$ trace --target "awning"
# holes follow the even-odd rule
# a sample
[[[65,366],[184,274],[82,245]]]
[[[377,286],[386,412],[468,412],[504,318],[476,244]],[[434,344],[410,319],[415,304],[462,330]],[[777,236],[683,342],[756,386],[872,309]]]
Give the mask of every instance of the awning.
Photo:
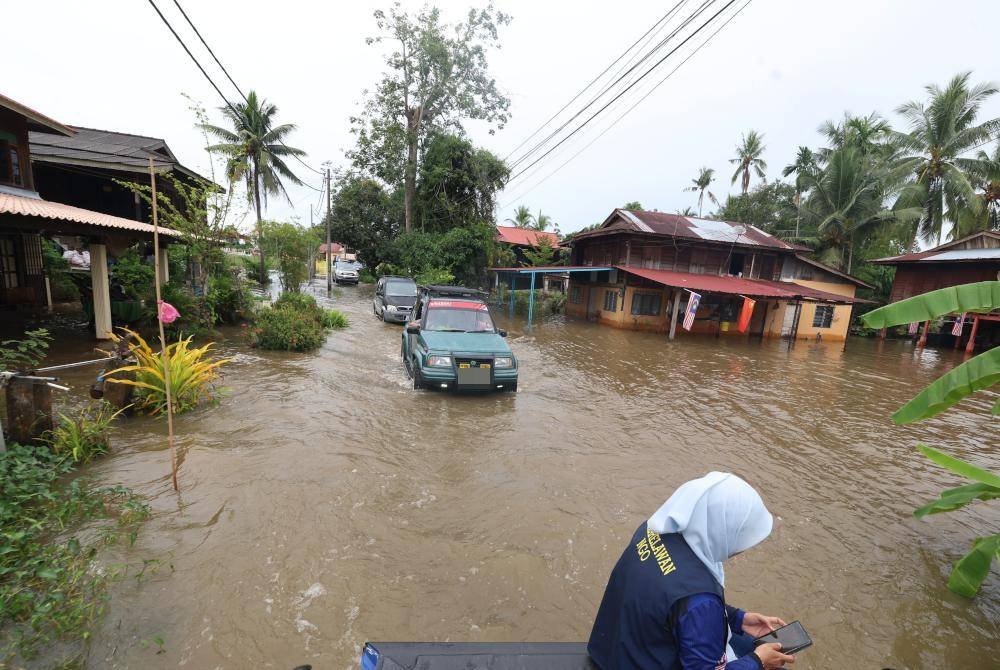
[[[666,286],[701,292],[717,293],[758,298],[767,298],[785,300],[802,300],[841,304],[864,303],[869,301],[814,289],[790,282],[779,282],[747,278],[689,273],[629,266],[615,266],[621,270]]]
[[[152,234],[154,229],[152,225],[146,223],[40,199],[14,195],[0,192],[0,214],[6,214],[68,222],[92,226]],[[179,238],[184,237],[182,232],[160,226],[159,234]]]

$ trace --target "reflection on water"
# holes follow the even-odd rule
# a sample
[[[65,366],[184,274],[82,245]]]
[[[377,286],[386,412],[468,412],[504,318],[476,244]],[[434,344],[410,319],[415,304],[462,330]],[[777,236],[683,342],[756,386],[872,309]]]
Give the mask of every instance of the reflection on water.
[[[122,422],[115,453],[90,467],[96,479],[133,486],[152,498],[155,513],[134,549],[119,548],[110,560],[157,560],[142,579],[121,582],[89,653],[89,667],[288,668],[307,661],[318,668],[354,668],[364,640],[580,640],[586,637],[610,568],[635,527],[681,482],[716,468],[738,472],[758,487],[779,521],[769,541],[730,562],[727,598],[736,605],[802,620],[817,643],[800,657],[797,668],[859,668],[980,667],[996,654],[1000,628],[1000,582],[995,573],[978,599],[965,602],[943,586],[950,564],[978,534],[1000,530],[996,505],[915,521],[911,510],[957,480],[919,457],[913,448],[919,438],[984,466],[995,465],[996,433],[988,395],[916,427],[896,427],[887,418],[895,408],[959,359],[950,351],[914,352],[907,343],[852,340],[849,346],[704,338],[667,339],[553,317],[527,333],[519,320],[507,325],[523,370],[518,394],[463,397],[410,390],[398,357],[401,328],[380,323],[371,316],[371,288],[343,288],[331,303],[349,313],[351,329],[333,333],[317,354],[282,354],[247,350],[235,339],[222,348],[237,357],[225,380],[230,392],[218,406],[177,417],[178,444],[185,454],[180,496],[171,493],[162,424],[141,417]],[[66,376],[83,395],[90,371]],[[74,360],[87,348],[54,352],[52,360]],[[142,642],[154,636],[164,639],[165,654]]]

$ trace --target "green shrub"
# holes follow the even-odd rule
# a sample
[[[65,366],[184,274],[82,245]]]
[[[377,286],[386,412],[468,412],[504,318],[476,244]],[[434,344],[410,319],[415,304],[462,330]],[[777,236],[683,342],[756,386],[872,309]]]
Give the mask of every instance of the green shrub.
[[[284,306],[266,307],[258,311],[253,326],[249,328],[250,345],[269,350],[308,351],[318,348],[325,341],[325,328],[315,313],[286,305]]]
[[[430,268],[416,275],[415,280],[417,284],[425,286],[430,285],[451,285],[455,280],[455,276],[448,270],[441,268]]]
[[[183,285],[181,279],[172,280],[161,286],[161,295],[163,300],[176,308],[180,314],[179,318],[171,324],[165,324],[165,332],[169,339],[178,339],[182,334],[200,338],[210,335],[213,331],[215,316],[206,298],[194,296],[190,289]],[[148,311],[148,321],[156,325],[155,296],[147,299]]]
[[[206,300],[207,307],[214,313],[216,322],[231,324],[237,323],[244,319],[251,309],[253,303],[251,294],[241,279],[230,274],[221,274],[209,276]]]
[[[76,414],[69,416],[59,413],[59,420],[55,428],[44,433],[41,440],[48,445],[54,453],[67,457],[75,463],[87,463],[95,456],[107,453],[110,447],[109,433],[112,422],[123,410],[116,411],[106,403],[102,402],[98,405],[85,407]]]
[[[377,281],[377,277],[367,268],[362,268],[359,273],[359,283],[374,283]]]
[[[335,309],[325,309],[323,313],[322,325],[326,328],[333,329],[342,329],[348,327],[348,320],[345,314]]]
[[[145,263],[136,250],[130,249],[117,258],[117,262],[112,266],[111,273],[113,281],[121,286],[127,297],[132,300],[140,300],[149,296],[152,289],[155,272],[153,265]]]
[[[283,292],[274,303],[275,308],[289,307],[300,311],[315,312],[319,309],[316,301],[314,297],[308,294],[293,292]]]
[[[69,272],[69,262],[63,258],[59,248],[52,240],[42,237],[42,256],[44,269],[50,280],[50,286],[54,301],[69,301],[79,299],[80,293],[79,288],[74,282]]]
[[[60,481],[73,470],[70,459],[48,450],[12,444],[6,452],[0,452],[0,526],[3,538],[0,553],[0,668],[14,657],[29,661],[40,647],[52,647],[56,641],[86,641],[90,636],[90,623],[103,611],[106,600],[105,588],[112,574],[92,569],[98,548],[103,544],[111,544],[124,537],[134,544],[140,522],[149,517],[149,506],[124,487],[89,488],[83,479],[75,479],[63,486]],[[83,522],[96,519],[116,519],[115,524],[103,524],[97,533],[78,536],[74,532]]]

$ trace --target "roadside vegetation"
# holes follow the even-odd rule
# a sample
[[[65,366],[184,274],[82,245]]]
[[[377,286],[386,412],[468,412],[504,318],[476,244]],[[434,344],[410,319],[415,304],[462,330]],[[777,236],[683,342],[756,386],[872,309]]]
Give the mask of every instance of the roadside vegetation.
[[[128,573],[127,565],[100,566],[100,548],[119,542],[135,543],[140,524],[149,516],[149,506],[126,487],[94,487],[84,478],[75,476],[75,467],[107,452],[110,447],[109,432],[117,413],[103,406],[91,406],[69,416],[60,415],[57,425],[36,445],[9,444],[6,452],[0,452],[0,645],[0,667],[19,667],[56,642],[83,643],[89,639],[92,622],[103,612],[107,602],[106,587],[109,581]],[[48,340],[46,331],[31,331],[23,340],[0,342],[0,368],[12,370],[34,367],[45,354]],[[71,643],[62,667],[73,667],[79,647]]]
[[[248,340],[251,345],[263,349],[293,351],[310,351],[319,348],[325,340],[329,330],[346,328],[348,324],[347,316],[336,310],[321,308],[311,295],[300,293],[283,293],[272,306],[262,308],[258,313],[254,324],[248,328]]]

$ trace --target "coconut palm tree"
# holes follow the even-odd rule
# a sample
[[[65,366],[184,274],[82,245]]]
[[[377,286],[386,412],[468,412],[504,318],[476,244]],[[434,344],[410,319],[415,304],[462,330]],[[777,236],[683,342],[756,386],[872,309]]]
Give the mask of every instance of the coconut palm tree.
[[[545,231],[554,225],[551,217],[544,214],[539,210],[538,214],[533,217],[534,223],[533,228],[539,231]]]
[[[508,218],[504,221],[516,227],[523,228],[531,228],[534,223],[534,217],[526,206],[522,205],[522,206],[517,207],[512,218]]]
[[[262,208],[266,207],[268,195],[282,195],[290,202],[283,180],[300,185],[301,181],[289,168],[283,159],[292,156],[305,156],[305,151],[287,146],[284,141],[296,128],[295,124],[274,124],[278,108],[251,89],[244,104],[239,102],[219,108],[232,127],[226,128],[209,124],[201,124],[202,129],[221,142],[207,148],[225,156],[227,160],[227,176],[231,182],[245,181],[247,194],[255,206],[257,223],[256,227],[258,248],[260,253],[260,280],[263,285],[266,281],[266,269],[263,249],[261,244],[262,228]]]
[[[700,168],[698,176],[692,180],[692,185],[684,188],[685,192],[699,192],[698,203],[699,207],[697,216],[700,218],[702,214],[704,196],[707,194],[711,202],[718,206],[719,202],[716,197],[708,188],[714,179],[714,169],[704,167]]]
[[[884,205],[887,198],[900,188],[907,171],[903,168],[873,167],[857,147],[847,146],[829,153],[826,167],[822,171],[805,172],[805,184],[810,195],[803,205],[802,212],[809,222],[815,225],[821,245],[829,252],[834,252],[836,264],[847,272],[851,272],[855,244],[883,227],[920,218],[920,208],[887,209]]]
[[[731,184],[735,184],[737,179],[741,178],[741,189],[743,194],[748,193],[750,182],[750,174],[752,169],[759,178],[765,178],[767,164],[761,157],[766,147],[763,143],[763,135],[751,130],[742,136],[741,142],[736,148],[737,156],[729,161],[733,164],[737,164],[737,168],[732,177]]]
[[[700,214],[695,212],[690,206],[686,206],[686,207],[682,209],[676,210],[676,214],[680,216],[688,217],[692,217],[697,216],[701,219]]]
[[[976,157],[976,162],[967,166],[970,178],[977,191],[975,206],[967,208],[960,214],[958,222],[958,236],[965,236],[979,231],[1000,230],[1000,143],[996,143],[992,155],[980,150]]]
[[[795,194],[794,201],[797,211],[795,237],[799,236],[799,227],[801,216],[801,206],[802,196],[804,192],[807,175],[815,172],[818,168],[817,155],[808,147],[800,146],[794,162],[782,169],[782,176],[786,178],[795,174]]]
[[[839,124],[829,120],[820,125],[818,131],[828,139],[831,147],[820,150],[820,157],[824,159],[831,151],[848,146],[855,146],[863,156],[876,158],[888,158],[891,151],[891,145],[888,141],[892,134],[892,129],[890,124],[875,111],[866,116],[855,116],[845,113],[843,121]]]
[[[915,224],[911,240],[912,249],[918,235],[928,241],[936,238],[938,245],[943,241],[945,220],[957,221],[963,210],[976,207],[976,197],[970,173],[986,170],[980,158],[961,158],[964,154],[994,139],[1000,130],[1000,117],[977,124],[976,119],[981,104],[999,90],[994,83],[985,83],[969,86],[970,72],[957,74],[943,89],[935,85],[928,85],[929,102],[912,101],[896,109],[909,123],[909,133],[893,132],[894,139],[906,154],[899,163],[909,168],[916,180],[900,194],[897,206],[905,208],[916,206],[922,208],[922,215]]]

